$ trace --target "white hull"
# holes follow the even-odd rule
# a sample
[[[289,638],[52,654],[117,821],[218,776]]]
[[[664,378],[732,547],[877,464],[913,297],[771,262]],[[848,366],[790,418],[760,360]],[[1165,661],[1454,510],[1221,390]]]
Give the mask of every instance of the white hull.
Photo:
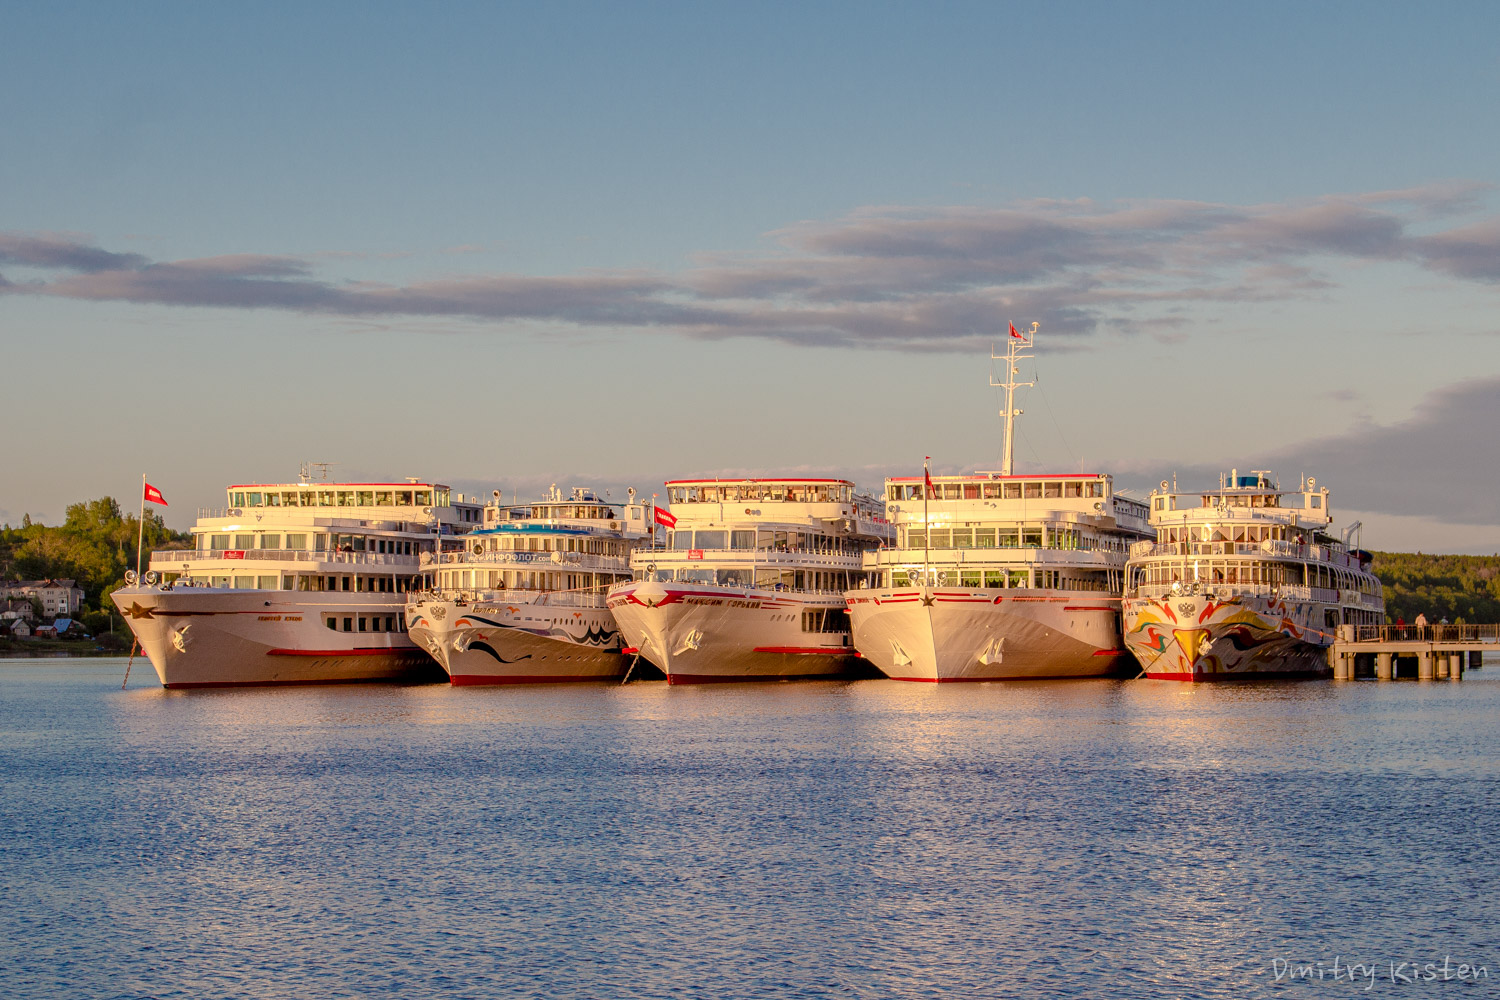
[[[671,684],[841,675],[859,667],[859,661],[847,632],[803,632],[803,610],[842,609],[843,600],[835,595],[763,590],[668,582],[635,582],[610,590],[609,604],[629,645],[664,672]]]
[[[1244,594],[1222,599],[1206,595],[1184,595],[1153,599],[1127,599],[1124,603],[1124,636],[1127,646],[1150,678],[1195,681],[1259,677],[1331,676],[1326,653],[1334,638],[1330,630],[1316,628],[1312,623],[1322,617],[1325,604],[1292,602],[1267,596]]]
[[[400,631],[356,631],[359,620],[400,623],[404,604],[392,594],[322,593],[192,587],[165,589],[137,586],[118,589],[111,595],[166,688],[438,679],[429,658]],[[333,617],[339,629],[328,629],[326,619]],[[342,631],[344,618],[350,619],[352,630]]]
[[[616,679],[623,675],[627,661],[621,654],[623,643],[613,617],[606,608],[577,608],[520,602],[460,604],[446,600],[427,600],[407,606],[407,627],[412,640],[432,654],[456,685],[560,682]]]
[[[1127,659],[1119,635],[1118,599],[1091,592],[1004,589],[904,588],[853,590],[846,594],[855,645],[867,659],[893,679],[932,682],[977,681],[1034,678],[1101,676],[1116,672]]]

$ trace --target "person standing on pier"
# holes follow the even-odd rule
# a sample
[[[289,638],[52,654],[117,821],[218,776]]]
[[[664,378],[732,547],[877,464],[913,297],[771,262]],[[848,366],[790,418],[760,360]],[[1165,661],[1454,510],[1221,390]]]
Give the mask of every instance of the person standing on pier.
[[[1427,620],[1424,612],[1419,612],[1414,622],[1417,630],[1417,637],[1419,640],[1424,638],[1427,625]]]

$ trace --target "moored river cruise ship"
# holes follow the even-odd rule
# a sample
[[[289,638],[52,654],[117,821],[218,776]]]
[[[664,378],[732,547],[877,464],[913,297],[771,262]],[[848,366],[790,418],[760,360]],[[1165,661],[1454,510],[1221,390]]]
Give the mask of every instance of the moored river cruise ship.
[[[154,552],[144,580],[134,580],[111,595],[166,688],[394,680],[440,680],[442,675],[428,655],[411,642],[404,628],[405,594],[428,585],[421,559],[447,539],[480,525],[482,504],[453,497],[448,486],[414,480],[397,483],[335,483],[304,478],[296,483],[230,485],[225,509],[200,509],[192,549]]]
[[[845,594],[857,649],[888,676],[900,680],[939,682],[1094,676],[1118,671],[1128,658],[1120,642],[1120,594],[1128,544],[1146,536],[1146,506],[1114,494],[1109,475],[1083,474],[1021,475],[981,472],[971,474],[906,477],[886,480],[887,509],[897,532],[896,547],[869,553],[865,564],[874,584]]]
[[[608,587],[630,579],[629,554],[649,536],[645,505],[634,503],[614,504],[585,489],[574,489],[566,496],[554,486],[545,499],[522,505],[491,504],[484,509],[484,526],[464,536],[462,550],[442,553],[433,569],[435,591],[413,594],[406,607],[408,634],[440,663],[455,685],[582,681],[618,678],[624,671],[621,634],[605,602]]]
[[[907,681],[946,682],[1105,675],[1120,669],[1129,660],[1120,642],[1120,594],[1128,544],[1148,536],[1145,504],[1115,494],[1111,477],[1103,474],[1013,474],[1014,390],[1034,383],[1017,381],[1019,361],[1028,357],[1039,325],[1033,323],[1027,335],[1010,326],[1006,354],[991,357],[1005,362],[1005,379],[990,384],[1005,388],[1003,461],[1000,471],[966,474],[893,478],[885,482],[887,510],[897,531],[896,548],[870,553],[865,560],[871,585],[846,593],[854,641],[861,653],[890,677]]]
[[[1237,470],[1222,478],[1218,489],[1181,493],[1166,481],[1150,496],[1150,518],[1157,539],[1134,545],[1128,566],[1124,602],[1125,642],[1150,678],[1196,681],[1275,676],[1325,676],[1331,673],[1326,656],[1340,625],[1381,624],[1385,618],[1381,582],[1369,571],[1369,555],[1347,545],[1357,522],[1336,539],[1328,533],[1332,520],[1328,489],[1309,477],[1295,490],[1282,490],[1266,470],[1240,476]]]
[[[664,547],[638,550],[632,557],[634,580],[611,589],[608,602],[630,646],[665,673],[670,684],[822,676],[847,673],[858,666],[842,595],[861,574],[862,554],[892,537],[879,501],[856,492],[853,482],[836,479],[789,477],[733,480],[682,480],[667,482],[670,511],[656,511],[655,519],[667,527]]]

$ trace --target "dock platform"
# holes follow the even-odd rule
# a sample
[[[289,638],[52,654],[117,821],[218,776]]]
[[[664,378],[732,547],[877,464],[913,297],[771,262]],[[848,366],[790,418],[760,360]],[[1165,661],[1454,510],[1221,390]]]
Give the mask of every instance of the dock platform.
[[[1500,653],[1500,624],[1474,625],[1380,626],[1340,626],[1337,639],[1329,649],[1329,661],[1335,680],[1377,679],[1461,680],[1466,671],[1481,668],[1485,651]]]

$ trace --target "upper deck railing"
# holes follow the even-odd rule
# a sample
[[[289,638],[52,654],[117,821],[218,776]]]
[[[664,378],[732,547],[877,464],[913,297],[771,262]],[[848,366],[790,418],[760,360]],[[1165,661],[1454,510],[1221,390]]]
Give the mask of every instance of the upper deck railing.
[[[150,561],[153,566],[160,564],[218,564],[227,562],[262,561],[397,567],[415,569],[419,564],[419,556],[358,552],[275,549],[245,549],[241,550],[159,550],[151,553]]]
[[[542,551],[523,551],[502,550],[482,553],[459,552],[443,553],[438,561],[445,566],[475,565],[492,566],[522,566],[571,570],[619,572],[628,572],[628,561],[624,556],[613,557],[589,553]]]
[[[1283,540],[1267,540],[1259,542],[1243,542],[1225,541],[1160,543],[1147,540],[1134,543],[1129,548],[1130,559],[1137,559],[1180,556],[1225,556],[1229,555],[1268,556],[1326,563],[1335,566],[1360,569],[1359,560],[1349,552],[1324,545],[1311,545]]]

